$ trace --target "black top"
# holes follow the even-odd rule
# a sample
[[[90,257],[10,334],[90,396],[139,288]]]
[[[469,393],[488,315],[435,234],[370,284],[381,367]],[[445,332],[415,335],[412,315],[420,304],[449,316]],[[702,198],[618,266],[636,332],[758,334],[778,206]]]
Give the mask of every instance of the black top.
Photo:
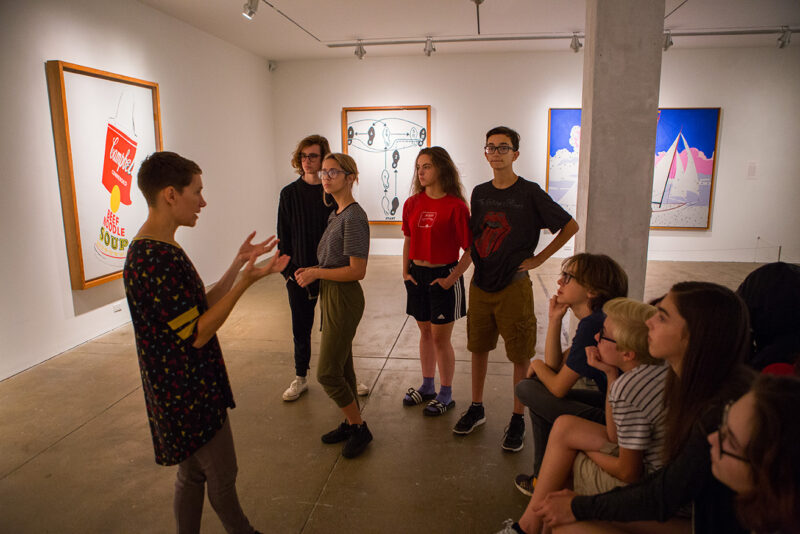
[[[742,369],[729,378],[720,394],[693,429],[685,445],[676,458],[662,468],[650,474],[637,483],[615,489],[599,495],[574,497],[571,504],[573,514],[578,521],[598,520],[627,522],[636,521],[665,521],[671,518],[686,504],[693,503],[693,531],[697,534],[709,533],[744,534],[750,532],[737,523],[734,507],[734,492],[713,477],[711,470],[710,449],[706,435],[718,428],[723,408],[727,401],[738,398],[748,390],[751,375]]]
[[[470,225],[473,236],[471,255],[475,267],[473,281],[480,289],[489,292],[497,292],[509,285],[522,261],[532,256],[538,243],[541,229],[546,228],[555,233],[559,231],[571,220],[571,216],[535,183],[519,177],[513,185],[505,189],[498,189],[489,181],[475,187],[472,192]]]
[[[332,198],[328,197],[331,206],[325,206],[323,199],[323,189],[321,184],[310,185],[300,177],[283,188],[280,194],[278,210],[277,233],[279,241],[278,247],[281,253],[291,256],[291,260],[282,274],[287,278],[292,275],[298,268],[318,265],[317,252],[317,247],[327,225],[329,215],[336,207],[335,203]]]

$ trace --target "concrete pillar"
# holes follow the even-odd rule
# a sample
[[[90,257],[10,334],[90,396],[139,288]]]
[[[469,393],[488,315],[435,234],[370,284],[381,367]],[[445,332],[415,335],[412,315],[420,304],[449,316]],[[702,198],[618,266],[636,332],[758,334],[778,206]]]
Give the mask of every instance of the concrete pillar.
[[[582,121],[577,204],[577,220],[581,228],[576,238],[576,251],[608,254],[620,263],[629,275],[629,297],[639,299],[643,298],[651,207],[651,198],[664,24],[665,0],[587,0],[582,103]]]

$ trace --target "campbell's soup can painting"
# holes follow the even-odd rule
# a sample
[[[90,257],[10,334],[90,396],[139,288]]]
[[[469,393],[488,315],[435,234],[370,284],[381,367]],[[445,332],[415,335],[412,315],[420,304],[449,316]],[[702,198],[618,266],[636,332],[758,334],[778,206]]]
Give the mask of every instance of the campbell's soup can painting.
[[[95,252],[105,263],[116,264],[125,259],[130,241],[130,221],[126,221],[126,206],[131,206],[131,190],[134,174],[134,163],[138,144],[133,119],[133,101],[130,102],[130,125],[123,125],[123,121],[119,120],[120,110],[125,108],[126,95],[123,93],[120,97],[116,115],[108,120],[103,161],[103,169],[100,184],[109,194],[109,205],[99,227],[98,237],[94,243]]]

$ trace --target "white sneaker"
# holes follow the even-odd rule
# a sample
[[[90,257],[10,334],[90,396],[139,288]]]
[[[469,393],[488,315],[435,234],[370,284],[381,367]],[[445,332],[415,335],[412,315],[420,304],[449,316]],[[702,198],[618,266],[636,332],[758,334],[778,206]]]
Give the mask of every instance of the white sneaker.
[[[297,377],[292,382],[288,388],[283,392],[282,397],[284,401],[293,401],[298,399],[308,388],[307,379],[304,377]]]
[[[365,396],[369,395],[370,391],[370,387],[363,383],[359,381],[357,381],[357,394],[360,396]]]

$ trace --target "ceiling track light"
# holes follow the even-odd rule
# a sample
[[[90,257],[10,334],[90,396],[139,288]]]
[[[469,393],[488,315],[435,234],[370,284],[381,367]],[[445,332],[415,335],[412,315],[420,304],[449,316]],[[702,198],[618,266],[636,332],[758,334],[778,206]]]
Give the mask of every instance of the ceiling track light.
[[[779,37],[777,41],[778,45],[778,48],[786,48],[790,44],[791,40],[791,31],[786,25],[781,28],[782,33],[780,37]]]
[[[671,31],[667,30],[665,33],[665,37],[663,47],[663,51],[665,52],[674,45],[671,34]]]
[[[362,40],[358,40],[357,43],[354,53],[354,54],[360,61],[366,55],[366,51],[362,44]]]
[[[578,53],[583,46],[583,44],[579,41],[577,32],[574,32],[570,43],[570,48],[574,51],[572,52]]]
[[[433,44],[432,38],[427,36],[424,48],[424,54],[428,57],[430,57],[432,53],[436,51],[436,49]]]
[[[257,12],[258,6],[260,0],[247,0],[243,6],[242,14],[246,19],[251,20],[253,19]]]
[[[778,45],[781,49],[789,46],[792,32],[800,32],[800,26],[783,26],[781,27],[736,28],[693,30],[664,30],[664,46],[675,37],[711,37],[753,35],[768,35],[773,36],[779,33]],[[436,42],[450,44],[508,42],[550,40],[570,40],[570,49],[577,53],[583,46],[581,40],[586,36],[578,32],[570,33],[533,34],[529,35],[499,36],[449,37],[443,36],[437,37]],[[359,47],[372,46],[426,45],[429,38],[419,37],[420,38],[350,41],[323,43],[329,48],[349,48],[356,47],[356,55],[365,55],[365,51],[359,52]]]

